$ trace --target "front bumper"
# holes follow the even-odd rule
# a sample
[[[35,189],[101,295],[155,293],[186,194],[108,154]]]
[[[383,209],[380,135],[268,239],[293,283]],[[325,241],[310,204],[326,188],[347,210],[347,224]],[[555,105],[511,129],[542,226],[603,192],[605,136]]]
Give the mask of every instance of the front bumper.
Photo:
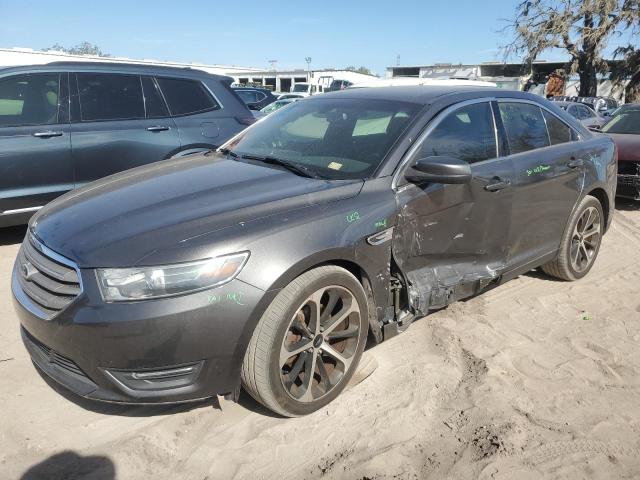
[[[66,308],[50,320],[44,320],[29,309],[16,277],[20,273],[14,268],[12,286],[15,308],[21,323],[22,338],[33,361],[40,370],[76,394],[95,400],[128,403],[170,403],[196,400],[234,391],[240,385],[240,370],[246,347],[257,321],[277,292],[265,292],[237,279],[220,287],[184,296],[134,302],[104,303],[99,293],[93,270],[81,270],[84,291]]]
[[[636,200],[640,200],[640,174],[636,175],[630,174],[617,174],[617,188],[616,195],[620,197],[629,198]]]

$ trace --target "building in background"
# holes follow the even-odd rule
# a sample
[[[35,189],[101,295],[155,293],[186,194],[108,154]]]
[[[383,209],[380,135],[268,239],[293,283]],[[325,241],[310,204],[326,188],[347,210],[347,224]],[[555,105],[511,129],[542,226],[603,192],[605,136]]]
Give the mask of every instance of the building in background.
[[[487,62],[476,64],[460,64],[440,63],[431,65],[399,66],[386,67],[386,78],[406,77],[442,79],[458,79],[479,80],[493,82],[500,88],[522,90],[526,85],[528,91],[544,96],[547,79],[551,73],[557,70],[566,68],[566,64],[562,62],[537,61],[532,64],[531,71],[524,64],[516,63]],[[598,96],[613,97],[619,100],[623,100],[624,94],[624,87],[613,87],[612,82],[602,75],[599,77]],[[565,82],[565,96],[578,96],[579,86],[579,75],[570,75]],[[610,65],[616,61],[608,61]]]
[[[239,72],[232,74],[237,84],[258,86],[259,85],[278,92],[292,92],[296,84],[309,84],[310,88],[308,93],[322,93],[335,80],[342,80],[350,82],[354,84],[371,80],[378,77],[349,70],[330,69],[314,70],[309,71],[302,69],[283,71],[271,70]]]
[[[114,62],[134,64],[164,66],[182,68],[190,68],[202,70],[214,74],[225,75],[233,77],[237,72],[260,71],[263,69],[238,66],[219,65],[215,64],[187,63],[155,60],[149,59],[137,60],[124,57],[103,57],[88,55],[75,55],[57,51],[40,51],[27,48],[0,48],[0,67],[43,64],[59,61],[67,61]]]

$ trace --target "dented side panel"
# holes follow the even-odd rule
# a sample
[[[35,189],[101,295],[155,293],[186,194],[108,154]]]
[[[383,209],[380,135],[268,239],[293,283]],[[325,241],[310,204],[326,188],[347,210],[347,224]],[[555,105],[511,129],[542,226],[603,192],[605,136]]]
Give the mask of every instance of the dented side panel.
[[[511,159],[501,158],[472,165],[473,178],[470,184],[458,185],[426,184],[422,185],[407,185],[398,190],[397,197],[399,215],[393,241],[393,257],[409,281],[409,302],[416,313],[426,314],[429,309],[442,307],[456,300],[476,294],[497,278],[506,267],[512,207],[513,190],[510,186],[497,192],[486,191],[485,186],[499,178],[506,181],[511,181],[513,173]]]

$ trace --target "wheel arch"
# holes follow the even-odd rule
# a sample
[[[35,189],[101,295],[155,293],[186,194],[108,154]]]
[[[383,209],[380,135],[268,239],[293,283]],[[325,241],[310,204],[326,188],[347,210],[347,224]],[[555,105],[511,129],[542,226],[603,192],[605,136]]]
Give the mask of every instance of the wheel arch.
[[[601,205],[603,210],[604,217],[605,232],[607,230],[610,224],[610,214],[611,216],[610,205],[611,205],[610,200],[605,190],[600,187],[596,187],[587,192],[585,195],[595,197],[599,201]]]

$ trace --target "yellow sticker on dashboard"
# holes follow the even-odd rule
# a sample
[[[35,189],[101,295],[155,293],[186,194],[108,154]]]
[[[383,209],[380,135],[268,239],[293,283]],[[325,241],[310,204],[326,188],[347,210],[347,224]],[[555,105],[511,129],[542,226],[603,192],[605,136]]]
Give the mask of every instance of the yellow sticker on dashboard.
[[[340,170],[343,165],[340,163],[336,162],[332,162],[328,164],[328,168],[336,170]]]

